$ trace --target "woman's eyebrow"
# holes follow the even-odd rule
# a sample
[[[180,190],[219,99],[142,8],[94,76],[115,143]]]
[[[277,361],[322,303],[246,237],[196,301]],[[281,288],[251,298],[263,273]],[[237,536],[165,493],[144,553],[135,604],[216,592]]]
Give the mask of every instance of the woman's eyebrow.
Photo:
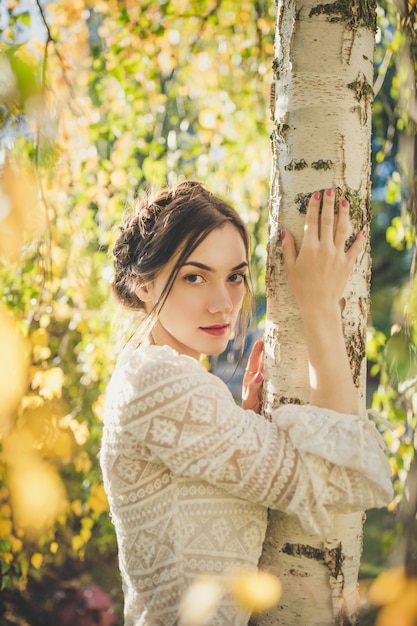
[[[183,264],[183,266],[193,266],[206,271],[212,272],[215,270],[214,269],[202,263],[195,261],[188,261]],[[245,261],[236,266],[231,268],[231,271],[235,271],[248,267],[248,263]]]

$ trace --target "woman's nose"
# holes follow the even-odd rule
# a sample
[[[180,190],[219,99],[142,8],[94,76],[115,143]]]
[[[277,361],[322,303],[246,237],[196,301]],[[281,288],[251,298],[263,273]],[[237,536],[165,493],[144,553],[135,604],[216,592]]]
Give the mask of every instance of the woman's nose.
[[[230,313],[233,309],[233,303],[230,295],[228,290],[226,286],[222,286],[214,290],[211,296],[210,302],[208,308],[211,313],[216,313],[221,312]]]

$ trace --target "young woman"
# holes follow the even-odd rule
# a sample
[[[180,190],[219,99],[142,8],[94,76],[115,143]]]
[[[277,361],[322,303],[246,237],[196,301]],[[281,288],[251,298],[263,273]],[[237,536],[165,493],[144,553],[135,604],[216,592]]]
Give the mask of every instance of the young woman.
[[[310,405],[285,405],[274,412],[271,422],[259,414],[262,379],[262,340],[254,344],[243,383],[242,407],[237,406],[226,385],[201,365],[200,356],[221,354],[240,323],[244,328],[249,306],[248,252],[249,238],[244,224],[232,208],[197,182],[185,182],[139,202],[134,213],[125,220],[114,248],[115,268],[114,292],[124,306],[144,313],[140,335],[131,340],[120,356],[108,388],[101,455],[101,465],[118,542],[120,567],[125,593],[125,626],[172,626],[180,623],[179,608],[183,595],[195,577],[214,574],[226,589],[228,577],[237,570],[256,570],[266,529],[267,508],[277,508],[297,516],[307,532],[324,534],[331,528],[330,512],[347,512],[386,505],[392,496],[389,465],[381,449],[374,424],[357,414],[357,401],[343,339],[339,300],[348,276],[363,245],[365,233],[359,233],[349,250],[345,252],[349,215],[348,203],[343,199],[334,218],[334,192],[316,193],[310,198],[303,241],[298,254],[290,231],[281,233],[289,284],[301,310],[308,345],[311,377]],[[210,625],[245,626],[250,618],[226,593]]]

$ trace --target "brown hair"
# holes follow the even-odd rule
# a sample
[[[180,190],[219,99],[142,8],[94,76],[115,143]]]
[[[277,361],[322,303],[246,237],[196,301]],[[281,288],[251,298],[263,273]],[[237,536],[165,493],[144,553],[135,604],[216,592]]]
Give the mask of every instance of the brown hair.
[[[130,310],[145,311],[144,304],[137,294],[139,285],[154,280],[169,260],[179,252],[178,258],[165,285],[161,295],[148,320],[154,323],[172,287],[179,270],[186,260],[211,231],[227,223],[233,224],[239,232],[243,240],[247,256],[249,255],[249,235],[244,223],[236,211],[225,201],[211,192],[198,181],[183,181],[175,187],[164,189],[158,193],[147,192],[143,197],[136,199],[130,213],[124,219],[120,229],[120,234],[113,248],[115,271],[113,290],[118,300]],[[244,337],[250,311],[248,305],[251,299],[250,282],[246,281],[247,291],[240,317],[241,333]]]

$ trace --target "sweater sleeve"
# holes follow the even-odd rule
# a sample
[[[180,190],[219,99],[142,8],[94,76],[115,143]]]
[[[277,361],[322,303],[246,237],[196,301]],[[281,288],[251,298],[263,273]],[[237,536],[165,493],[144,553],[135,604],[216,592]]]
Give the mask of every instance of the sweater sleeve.
[[[238,407],[225,384],[192,359],[167,351],[158,353],[164,356],[141,364],[131,358],[115,378],[107,407],[108,419],[117,421],[127,442],[144,458],[151,462],[164,464],[175,474],[205,480],[241,498],[296,515],[305,529],[312,533],[323,534],[331,525],[331,512],[345,512],[385,506],[392,497],[389,463],[385,457],[375,425],[366,418],[327,411],[316,407],[288,405],[277,410],[270,421],[254,412]]]
[[[285,512],[297,515],[303,527],[313,533],[322,533],[323,529],[329,528],[331,521],[329,513],[335,512],[342,513],[388,505],[393,496],[393,490],[391,480],[391,467],[384,453],[385,444],[373,421],[366,416],[343,414],[331,410],[310,405],[286,405],[275,411],[272,416],[272,420],[281,433],[285,433],[297,453],[301,479],[298,483]]]

